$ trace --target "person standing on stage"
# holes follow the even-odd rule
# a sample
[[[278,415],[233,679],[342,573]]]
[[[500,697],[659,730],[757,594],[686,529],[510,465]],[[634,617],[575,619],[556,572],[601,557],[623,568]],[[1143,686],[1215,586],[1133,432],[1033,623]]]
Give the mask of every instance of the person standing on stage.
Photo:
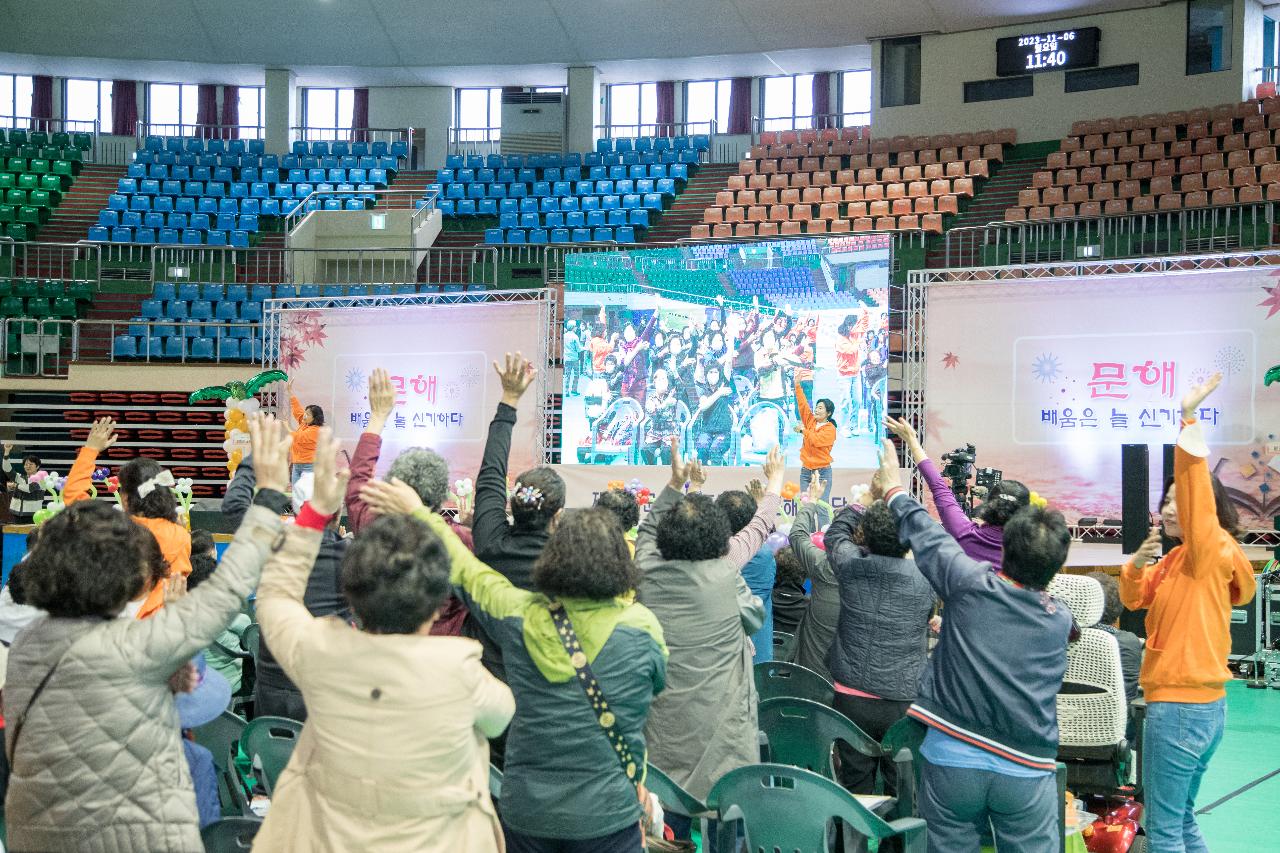
[[[1165,853],[1207,853],[1208,849],[1196,821],[1195,800],[1205,771],[1223,737],[1225,722],[1225,684],[1232,676],[1226,664],[1231,645],[1230,626],[1232,608],[1247,604],[1256,594],[1252,568],[1236,538],[1239,522],[1237,512],[1206,461],[1209,453],[1197,415],[1202,402],[1219,386],[1221,373],[1190,389],[1182,399],[1182,429],[1176,444],[1174,481],[1166,489],[1161,515],[1164,534],[1180,543],[1160,559],[1160,530],[1156,527],[1121,572],[1120,583],[1121,600],[1129,610],[1146,609],[1147,648],[1139,679],[1148,706],[1144,726],[1143,781],[1146,811],[1144,822],[1150,848]]]
[[[861,434],[860,419],[865,420],[863,413],[863,389],[861,371],[863,362],[862,337],[868,327],[868,316],[865,309],[861,316],[849,314],[837,329],[837,339],[835,344],[836,368],[841,379],[849,381],[847,395],[842,403],[841,413],[846,423],[845,432],[846,436]]]
[[[803,493],[808,490],[810,481],[815,477],[820,478],[824,486],[821,500],[830,502],[832,475],[832,450],[838,435],[838,426],[831,416],[834,410],[834,402],[827,398],[820,398],[811,409],[798,371],[794,385],[797,406],[801,420],[793,429],[802,435],[800,487]]]
[[[293,442],[291,454],[291,484],[296,484],[304,472],[311,471],[315,459],[316,441],[319,429],[325,425],[324,413],[321,407],[313,404],[304,407],[292,391],[293,381],[291,378],[285,385],[289,396],[291,419],[293,423]]]

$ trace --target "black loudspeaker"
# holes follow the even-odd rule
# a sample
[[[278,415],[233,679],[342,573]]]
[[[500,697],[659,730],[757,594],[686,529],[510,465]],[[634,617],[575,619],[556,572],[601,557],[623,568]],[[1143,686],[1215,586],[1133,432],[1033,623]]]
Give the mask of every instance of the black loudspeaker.
[[[1149,490],[1149,453],[1147,444],[1123,444],[1122,452],[1122,552],[1127,555],[1136,551],[1148,535],[1150,527]]]
[[[1167,485],[1174,479],[1174,456],[1175,444],[1164,444],[1162,451],[1162,473],[1160,503],[1157,507],[1157,511],[1162,508],[1164,492]],[[1174,540],[1162,535],[1162,552],[1167,553],[1177,544]]]

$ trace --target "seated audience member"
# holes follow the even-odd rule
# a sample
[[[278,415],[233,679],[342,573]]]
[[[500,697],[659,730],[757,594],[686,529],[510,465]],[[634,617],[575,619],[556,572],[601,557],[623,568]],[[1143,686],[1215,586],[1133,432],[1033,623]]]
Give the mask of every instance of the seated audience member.
[[[120,469],[118,497],[125,512],[135,521],[153,534],[167,563],[170,576],[191,574],[191,542],[189,531],[179,522],[176,498],[172,490],[175,482],[172,474],[150,458],[135,458]],[[69,473],[63,492],[66,505],[88,499],[92,475],[99,454],[114,445],[117,439],[114,430],[115,422],[108,417],[96,420]],[[136,614],[137,618],[144,619],[152,615],[164,605],[165,583],[153,585]]]
[[[142,595],[148,581],[148,551],[155,546],[151,532],[104,501],[80,501],[54,516],[42,528],[39,544],[23,568],[27,601],[49,613],[21,633],[11,648],[3,698],[7,748],[13,760],[5,811],[8,846],[14,850],[202,850],[192,780],[183,757],[173,693],[195,687],[190,658],[212,642],[256,587],[262,564],[285,528],[277,513],[260,505],[249,509],[217,572],[201,588],[172,602],[146,621],[118,618],[129,600]],[[254,420],[249,423],[254,450],[263,466],[261,502],[287,488],[288,433],[274,419]]]
[[[1064,563],[1071,542],[1062,514],[1042,507],[1025,507],[1003,524],[1003,566],[999,571],[966,555],[957,543],[902,489],[895,449],[886,441],[872,491],[883,498],[896,521],[899,540],[908,544],[917,566],[946,608],[940,635],[908,714],[929,728],[921,752],[924,762],[918,808],[928,825],[929,853],[978,853],[982,834],[990,826],[1000,851],[1036,853],[1057,849],[1060,843],[1055,772],[1058,743],[1056,700],[1065,671],[1067,643],[1074,627],[1069,611],[1049,597],[1045,589]]]
[[[36,527],[27,533],[25,554],[11,570],[6,583],[0,590],[0,646],[7,647],[11,645],[19,632],[30,624],[38,617],[44,615],[40,609],[27,604],[23,582],[24,566],[30,558],[38,541],[40,528]]]
[[[422,522],[398,514],[371,522],[354,540],[342,560],[342,585],[356,618],[358,630],[337,617],[315,617],[305,605],[305,591],[325,530],[342,506],[348,474],[337,469],[339,445],[327,428],[317,434],[312,493],[264,570],[255,605],[265,639],[289,679],[301,689],[309,714],[298,744],[273,793],[272,804],[254,845],[272,851],[364,850],[500,851],[500,831],[488,788],[488,737],[501,732],[515,712],[511,692],[482,668],[479,646],[465,639],[430,635],[430,628],[449,589],[449,557],[439,538]],[[401,483],[401,488],[421,505],[416,493]]]
[[[1124,608],[1121,600],[1119,583],[1117,578],[1104,572],[1092,572],[1087,576],[1097,581],[1103,589],[1105,603],[1101,620],[1095,627],[1115,637],[1119,648],[1121,665],[1125,688],[1126,702],[1131,703],[1138,697],[1140,672],[1143,655],[1143,640],[1133,633],[1119,628],[1119,618]]]
[[[840,608],[840,594],[827,552],[815,545],[811,537],[820,529],[823,518],[829,518],[828,511],[820,507],[819,502],[831,487],[820,476],[813,476],[808,481],[808,502],[798,504],[796,518],[790,530],[790,551],[797,556],[811,585],[810,602],[797,631],[794,662],[831,679],[827,658],[835,638]]]
[[[1005,479],[994,485],[971,519],[958,502],[950,484],[945,480],[932,460],[928,458],[915,430],[905,419],[886,418],[885,423],[887,429],[906,445],[922,478],[929,487],[942,526],[953,536],[966,555],[975,560],[987,562],[997,569],[1001,568],[1002,558],[1003,526],[1019,510],[1030,504],[1030,490],[1017,480]]]
[[[304,594],[304,602],[312,615],[318,617],[333,616],[345,622],[350,622],[351,610],[341,586],[340,567],[350,541],[340,536],[335,522],[325,527]],[[265,637],[261,637],[255,666],[254,709],[257,715],[280,716],[299,721],[306,721],[307,711],[301,692],[281,667]],[[257,480],[255,459],[250,455],[241,462],[224,496],[221,506],[222,513],[231,523],[236,523],[253,502]],[[280,515],[299,510],[311,491],[313,481],[304,473],[292,487],[292,499],[282,498],[268,505]]]
[[[829,651],[828,661],[835,688],[834,706],[876,741],[882,740],[890,727],[903,717],[916,697],[921,676],[927,661],[928,624],[935,604],[935,594],[912,560],[906,558],[908,547],[900,543],[896,521],[883,501],[875,501],[860,514],[848,506],[835,517],[824,539],[838,584],[840,608],[835,640]],[[841,783],[856,795],[874,793],[877,764],[883,773],[887,793],[897,790],[893,763],[868,757],[840,742]]]
[[[776,578],[772,596],[772,606],[775,630],[795,635],[810,603],[809,594],[805,591],[806,571],[792,548],[782,548],[774,555],[776,568]]]
[[[1174,480],[1166,488],[1160,514],[1164,534],[1180,543],[1159,560],[1160,532],[1156,527],[1120,574],[1122,603],[1131,610],[1147,609],[1146,628],[1149,649],[1142,662],[1140,684],[1147,704],[1143,742],[1144,825],[1151,849],[1171,853],[1208,850],[1196,819],[1195,800],[1203,775],[1222,738],[1225,724],[1225,685],[1232,677],[1226,663],[1231,645],[1230,628],[1231,610],[1250,602],[1256,592],[1252,567],[1236,538],[1239,533],[1239,517],[1222,483],[1212,474],[1207,459],[1209,453],[1197,415],[1204,400],[1218,387],[1222,374],[1218,374],[1189,390],[1181,401],[1182,429],[1176,444]]]
[[[0,459],[0,468],[7,479],[7,490],[10,497],[9,510],[11,522],[15,524],[25,524],[30,523],[35,512],[43,507],[45,493],[41,485],[30,480],[41,468],[41,460],[38,455],[31,453],[23,454],[21,470],[14,471],[10,457],[14,445],[7,441],[3,445],[3,455]]]
[[[192,777],[199,823],[202,828],[221,819],[221,805],[215,760],[210,750],[194,741],[191,731],[218,718],[229,705],[233,691],[231,685],[214,669],[208,665],[205,656],[197,655],[193,661],[195,685],[190,692],[178,694],[175,698],[182,738],[181,743],[188,768]]]
[[[774,447],[765,463],[766,492],[749,524],[735,535],[723,511],[700,491],[706,479],[697,460],[684,460],[673,446],[670,479],[638,530],[636,563],[642,578],[637,597],[657,615],[671,651],[667,672],[667,688],[655,701],[645,733],[651,746],[650,761],[698,799],[704,800],[715,781],[732,769],[759,762],[757,702],[749,637],[763,622],[762,606],[743,580],[740,569],[758,552],[775,524],[785,470],[780,451]],[[681,838],[689,838],[688,818],[668,812],[667,822]]]
[[[636,531],[640,517],[640,507],[636,496],[630,491],[623,489],[609,489],[600,493],[595,502],[596,508],[605,510],[613,514],[624,534],[630,552],[634,557]]]
[[[243,664],[239,653],[242,647],[242,635],[252,620],[245,612],[236,614],[205,652],[205,660],[208,666],[218,673],[229,684],[232,694],[240,690],[243,676]],[[187,591],[193,590],[208,579],[217,567],[217,559],[209,552],[213,550],[213,539],[207,531],[192,531],[193,552],[192,557],[192,572],[187,579]]]
[[[773,638],[772,593],[776,577],[776,567],[773,548],[763,544],[742,568],[741,574],[752,594],[761,599],[764,615],[763,624],[750,636],[754,648],[752,665],[773,660]],[[748,491],[730,490],[720,493],[715,500],[716,505],[727,517],[731,534],[735,535],[746,527],[755,517],[758,503],[757,495],[763,499],[763,487],[758,480],[753,480]]]
[[[444,544],[452,564],[451,580],[473,615],[502,649],[509,684],[518,708],[508,736],[500,812],[509,853],[553,853],[557,851],[591,851],[595,853],[642,853],[637,785],[643,781],[647,755],[645,725],[654,695],[664,688],[667,651],[655,614],[631,598],[639,578],[613,515],[595,508],[567,511],[555,527],[532,570],[533,591],[521,589],[468,551],[439,516],[424,508],[415,493],[401,484],[373,482],[363,492],[371,505],[384,513],[412,511]]]

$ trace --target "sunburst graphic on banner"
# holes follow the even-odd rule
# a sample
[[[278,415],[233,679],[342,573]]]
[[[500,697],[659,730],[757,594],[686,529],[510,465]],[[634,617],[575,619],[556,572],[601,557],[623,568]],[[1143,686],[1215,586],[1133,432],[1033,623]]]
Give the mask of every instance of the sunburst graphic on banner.
[[[1061,361],[1054,355],[1050,353],[1043,353],[1034,360],[1031,371],[1034,377],[1042,383],[1050,383],[1055,381],[1059,378],[1061,371]]]
[[[345,383],[347,390],[352,391],[357,391],[366,387],[366,379],[364,373],[358,368],[352,368],[346,372]]]
[[[480,382],[482,375],[480,369],[473,365],[469,365],[460,372],[459,377],[464,387],[471,388]]]

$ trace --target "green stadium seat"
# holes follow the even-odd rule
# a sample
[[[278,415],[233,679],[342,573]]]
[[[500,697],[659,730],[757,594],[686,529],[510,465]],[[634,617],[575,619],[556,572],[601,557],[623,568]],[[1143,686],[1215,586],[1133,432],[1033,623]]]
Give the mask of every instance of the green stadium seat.
[[[15,317],[23,315],[24,311],[24,303],[22,299],[14,296],[7,296],[0,299],[0,316],[6,317]]]
[[[23,190],[31,191],[39,188],[39,180],[37,175],[29,172],[25,172],[17,175],[17,188]]]
[[[19,145],[17,157],[28,160],[33,159],[39,156],[39,148],[36,146],[27,144],[25,145]]]
[[[7,172],[0,172],[0,193],[16,187],[16,177],[14,174]]]
[[[17,156],[17,146],[9,143],[0,143],[0,168],[3,168],[8,159]]]
[[[75,133],[73,137],[73,143],[75,148],[81,151],[89,151],[93,146],[92,134],[87,133]]]
[[[78,311],[76,302],[74,299],[66,297],[60,297],[52,301],[52,312],[55,317],[73,319],[78,316]]]
[[[70,134],[60,131],[52,134],[50,140],[51,144],[63,148],[69,147],[72,145]]]
[[[26,315],[35,318],[42,318],[52,316],[53,314],[52,306],[49,299],[37,297],[36,298],[28,299],[26,303]]]
[[[38,296],[38,285],[34,280],[28,279],[17,279],[12,281],[12,291],[13,295],[22,299],[32,298]]]
[[[41,297],[52,298],[58,298],[63,296],[65,292],[61,281],[52,279],[39,282],[37,286],[37,295]]]
[[[23,145],[28,141],[27,132],[25,129],[14,128],[9,131],[8,141],[16,145]]]
[[[56,176],[60,176],[66,179],[63,188],[68,187],[76,174],[74,162],[70,159],[60,159],[53,162],[52,167],[52,174]]]
[[[25,205],[19,208],[18,215],[18,222],[37,227],[47,221],[48,215],[48,209],[29,205]]]
[[[39,189],[32,189],[28,195],[28,201],[33,206],[44,208],[48,208],[53,206],[53,201],[48,191]]]
[[[60,204],[63,190],[71,186],[72,180],[61,175],[49,174],[40,176],[39,188],[49,192],[52,198],[55,206]]]
[[[10,223],[5,226],[5,232],[7,236],[16,241],[25,241],[29,239],[29,228],[27,224],[23,223]]]
[[[49,134],[44,131],[33,131],[29,136],[28,140],[30,144],[37,146],[49,145]]]
[[[5,204],[0,204],[0,224],[16,221],[16,210],[13,205]]]
[[[89,282],[81,281],[67,282],[66,291],[67,296],[72,298],[78,302],[91,302],[93,299],[93,291],[92,286]]]
[[[12,286],[10,281],[0,281],[0,298],[4,298],[10,296],[12,292]]]
[[[51,170],[50,161],[42,156],[30,160],[29,165],[29,170],[36,174],[47,174]]]

